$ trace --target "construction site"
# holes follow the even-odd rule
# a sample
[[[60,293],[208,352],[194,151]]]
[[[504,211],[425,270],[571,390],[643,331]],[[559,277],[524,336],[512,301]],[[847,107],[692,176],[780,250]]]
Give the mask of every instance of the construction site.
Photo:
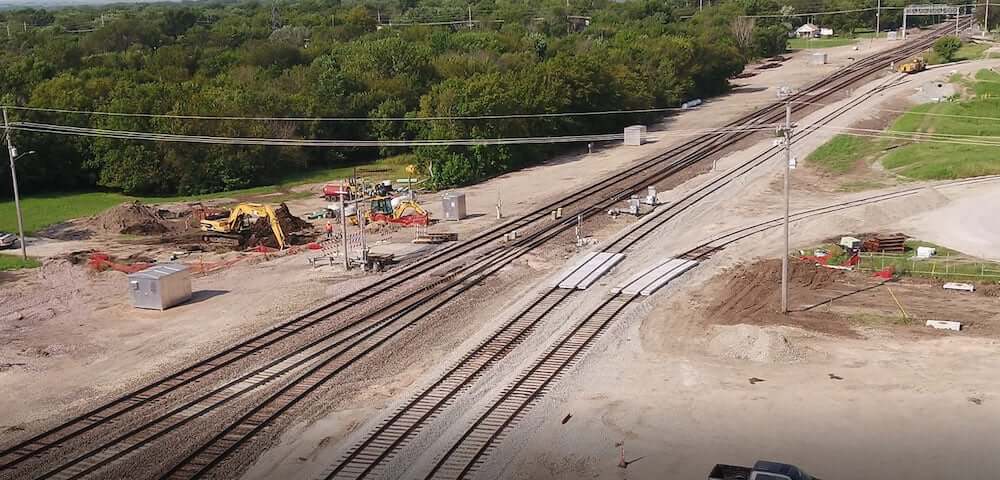
[[[991,446],[1000,426],[1000,355],[1000,175],[922,181],[897,175],[881,161],[856,154],[837,175],[808,160],[839,134],[885,132],[907,109],[973,94],[976,72],[1000,72],[1000,57],[929,66],[921,56],[937,39],[960,28],[965,39],[974,19],[957,16],[932,27],[822,51],[798,50],[746,66],[727,94],[670,113],[658,124],[628,127],[616,139],[590,143],[545,162],[456,189],[432,190],[421,179],[365,174],[300,185],[290,194],[168,202],[133,201],[42,229],[24,241],[29,254],[42,262],[37,269],[0,272],[0,479],[163,478],[271,479],[552,478],[869,479],[996,478],[1000,463]],[[959,141],[930,133],[905,141]],[[902,147],[882,146],[879,156]]]

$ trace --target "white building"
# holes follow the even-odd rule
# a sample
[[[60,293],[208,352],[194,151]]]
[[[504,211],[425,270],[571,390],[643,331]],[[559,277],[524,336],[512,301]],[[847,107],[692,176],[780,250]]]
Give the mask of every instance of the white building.
[[[796,31],[796,35],[800,38],[809,38],[813,37],[818,36],[820,28],[815,25],[810,23],[806,23],[798,28]]]

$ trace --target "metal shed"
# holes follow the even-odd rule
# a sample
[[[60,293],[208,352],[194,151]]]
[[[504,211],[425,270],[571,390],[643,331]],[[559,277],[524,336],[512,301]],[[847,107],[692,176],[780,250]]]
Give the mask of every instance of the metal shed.
[[[646,141],[647,126],[642,125],[635,125],[624,128],[624,144],[630,146],[636,146],[643,145]]]
[[[191,276],[187,267],[181,264],[173,263],[168,263],[153,266],[141,271],[129,275],[129,291],[133,306],[137,308],[163,310],[184,302],[191,298]]]
[[[467,215],[465,193],[445,193],[442,197],[442,206],[445,220],[449,220],[456,221],[465,218]]]

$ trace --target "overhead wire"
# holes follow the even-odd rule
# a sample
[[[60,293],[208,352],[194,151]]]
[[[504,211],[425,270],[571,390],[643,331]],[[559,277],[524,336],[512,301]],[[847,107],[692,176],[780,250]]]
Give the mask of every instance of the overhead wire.
[[[152,141],[241,145],[289,146],[312,147],[396,147],[501,145],[594,142],[624,139],[624,133],[533,137],[446,139],[392,140],[293,139],[248,137],[224,137],[101,129],[29,122],[14,122],[8,127],[13,130],[63,135]],[[749,124],[744,126],[715,129],[701,129],[664,131],[649,137],[676,136],[688,136],[774,130],[778,124]]]

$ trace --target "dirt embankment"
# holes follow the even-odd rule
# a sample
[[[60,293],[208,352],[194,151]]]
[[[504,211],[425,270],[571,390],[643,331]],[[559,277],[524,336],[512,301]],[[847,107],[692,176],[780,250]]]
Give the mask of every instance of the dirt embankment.
[[[83,226],[87,226],[99,233],[110,234],[139,235],[153,235],[162,234],[184,228],[183,224],[175,224],[166,220],[155,210],[136,201],[129,203],[125,203],[111,208],[100,214],[90,218],[83,222]]]
[[[717,276],[709,288],[716,300],[705,309],[705,321],[710,324],[721,325],[745,324],[801,327],[809,330],[842,336],[855,337],[863,336],[866,328],[891,328],[897,331],[920,335],[947,334],[925,327],[925,320],[953,320],[963,323],[962,334],[994,337],[1000,334],[1000,285],[983,285],[974,294],[943,290],[941,282],[918,278],[903,278],[885,282],[866,273],[825,268],[808,261],[791,259],[789,271],[789,314],[780,313],[781,295],[781,260],[773,259],[734,268]]]
[[[819,312],[810,307],[829,300],[828,289],[845,280],[845,272],[826,268],[818,268],[811,262],[792,259],[789,264],[790,291],[794,292],[794,302],[790,302],[790,314],[784,315],[780,312],[782,263],[775,259],[737,267],[727,275],[728,279],[723,280],[720,291],[730,293],[718,297],[719,301],[708,308],[708,315],[712,323],[727,325],[746,323],[773,325],[796,325],[841,335],[854,335],[849,328],[828,321],[830,316],[825,312]]]

